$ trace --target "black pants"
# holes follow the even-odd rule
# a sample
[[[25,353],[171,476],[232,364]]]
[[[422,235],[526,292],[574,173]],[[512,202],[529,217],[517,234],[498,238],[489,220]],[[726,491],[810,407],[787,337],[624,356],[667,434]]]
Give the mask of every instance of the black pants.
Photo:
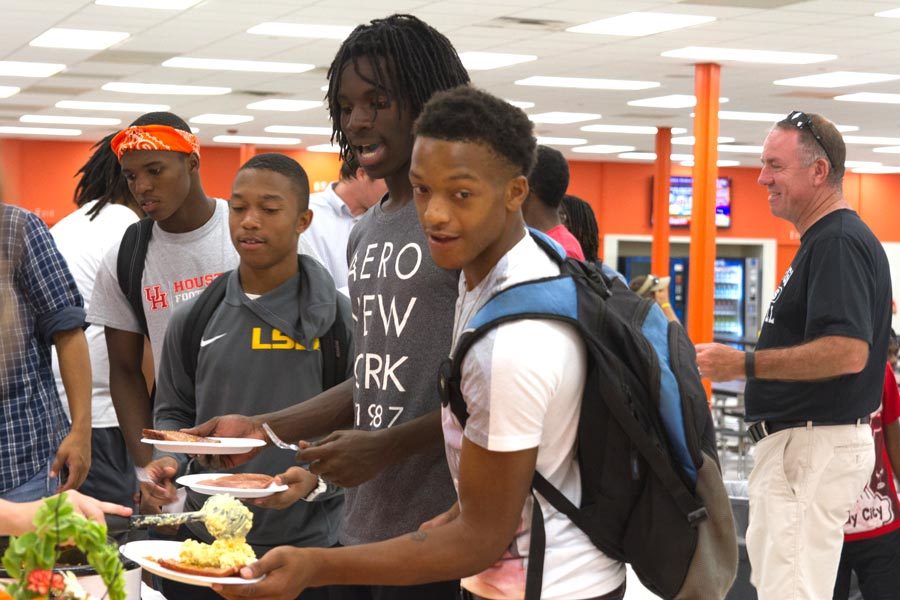
[[[331,600],[460,600],[460,589],[458,581],[446,581],[414,586],[333,586],[329,588]]]
[[[852,570],[856,573],[862,595],[865,600],[895,600],[900,594],[900,529],[887,534],[867,539],[844,543],[833,596],[833,600],[847,600],[849,596],[851,575]]]
[[[131,507],[134,503],[133,497],[137,490],[137,482],[133,463],[128,454],[121,430],[117,427],[92,428],[92,459],[89,471],[85,481],[79,488],[80,492],[98,499]]]

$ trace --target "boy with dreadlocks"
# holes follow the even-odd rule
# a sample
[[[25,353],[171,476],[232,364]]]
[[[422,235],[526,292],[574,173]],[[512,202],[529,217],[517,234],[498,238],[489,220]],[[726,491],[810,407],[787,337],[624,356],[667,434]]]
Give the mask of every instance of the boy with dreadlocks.
[[[74,200],[78,209],[61,220],[49,230],[68,265],[88,309],[98,270],[105,254],[118,243],[127,227],[143,215],[128,188],[115,155],[109,145],[114,133],[100,140],[93,148],[94,152],[78,172],[81,176],[76,186]],[[103,327],[91,324],[85,331],[91,359],[92,387],[91,415],[92,461],[87,478],[80,488],[83,493],[102,500],[130,506],[137,484],[132,461],[129,457],[112,402],[109,385],[109,361]],[[67,404],[58,358],[54,348],[53,366],[58,392],[65,409]]]
[[[354,319],[354,379],[290,409],[249,419],[235,416],[216,419],[189,431],[203,435],[255,435],[264,439],[259,425],[266,421],[284,439],[307,439],[333,431],[329,436],[300,452],[297,457],[330,482],[347,487],[344,517],[338,540],[345,546],[379,541],[417,530],[421,523],[447,510],[456,498],[443,450],[437,381],[438,364],[449,354],[458,273],[439,269],[429,255],[425,237],[417,219],[409,177],[413,122],[433,93],[467,83],[469,78],[456,52],[445,36],[411,15],[394,15],[357,27],[343,43],[328,72],[329,86],[327,97],[336,140],[345,159],[352,156],[371,178],[386,180],[388,197],[368,211],[353,230],[348,244],[349,290]],[[458,599],[458,581],[446,581],[410,588],[367,586],[345,588],[345,599]],[[245,455],[230,457],[235,461],[247,460]]]

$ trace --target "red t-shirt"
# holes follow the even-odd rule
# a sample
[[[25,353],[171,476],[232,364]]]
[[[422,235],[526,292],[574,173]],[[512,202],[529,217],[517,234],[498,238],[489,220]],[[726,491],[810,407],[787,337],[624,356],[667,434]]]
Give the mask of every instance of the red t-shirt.
[[[876,461],[872,477],[852,510],[848,519],[844,526],[845,541],[856,541],[880,536],[900,528],[900,504],[894,482],[894,476],[883,433],[883,428],[898,420],[900,409],[900,395],[892,369],[888,363],[886,370],[881,407],[872,414],[871,421],[875,445]]]
[[[569,230],[564,225],[560,224],[545,232],[550,237],[562,245],[565,250],[568,257],[575,258],[584,261],[585,257],[579,242]]]

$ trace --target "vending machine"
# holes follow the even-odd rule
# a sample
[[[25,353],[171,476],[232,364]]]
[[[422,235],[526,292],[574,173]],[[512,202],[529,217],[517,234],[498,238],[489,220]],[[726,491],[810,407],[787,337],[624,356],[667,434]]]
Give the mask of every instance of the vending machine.
[[[669,273],[671,277],[669,291],[672,308],[681,323],[685,323],[688,289],[687,285],[688,269],[688,259],[683,257],[675,257],[670,259]],[[620,273],[629,281],[638,276],[650,274],[650,256],[631,256],[629,257],[619,257],[617,266]]]

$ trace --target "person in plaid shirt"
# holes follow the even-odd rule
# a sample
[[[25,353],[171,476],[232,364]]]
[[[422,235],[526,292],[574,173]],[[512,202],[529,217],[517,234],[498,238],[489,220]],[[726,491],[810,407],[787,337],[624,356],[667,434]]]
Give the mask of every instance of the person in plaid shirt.
[[[17,207],[0,202],[0,456],[0,498],[11,501],[35,500],[59,491],[77,488],[87,476],[91,458],[91,374],[87,344],[83,331],[85,316],[82,297],[46,226],[36,215]],[[57,393],[51,365],[51,347],[54,343],[57,348],[72,419],[71,427],[65,416]]]

